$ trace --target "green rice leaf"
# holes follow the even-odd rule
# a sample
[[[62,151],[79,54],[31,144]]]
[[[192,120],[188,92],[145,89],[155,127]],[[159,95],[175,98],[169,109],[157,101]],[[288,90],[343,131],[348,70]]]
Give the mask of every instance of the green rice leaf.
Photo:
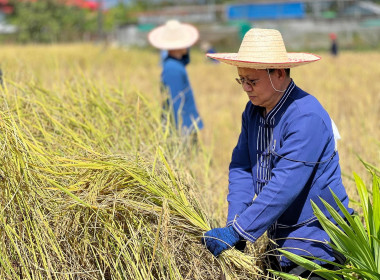
[[[299,265],[305,268],[310,271],[311,271],[328,280],[336,280],[341,279],[340,277],[336,275],[331,273],[330,270],[325,269],[321,266],[303,257],[290,252],[282,249],[278,250],[286,257],[298,265]],[[287,279],[291,279],[293,278],[289,278]]]

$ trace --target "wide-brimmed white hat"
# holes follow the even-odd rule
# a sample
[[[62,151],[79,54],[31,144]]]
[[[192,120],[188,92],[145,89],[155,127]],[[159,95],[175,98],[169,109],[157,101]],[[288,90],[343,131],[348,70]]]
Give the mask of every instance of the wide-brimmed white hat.
[[[213,53],[207,54],[207,56],[225,63],[244,68],[265,69],[275,69],[290,68],[317,61],[321,58],[320,57],[310,53],[288,53],[286,50],[283,39],[279,30],[269,29],[251,28],[245,35],[239,49],[238,53]]]
[[[155,47],[159,49],[166,50],[173,50],[187,48],[195,44],[199,37],[199,33],[197,29],[193,25],[182,23],[177,20],[169,20],[163,25],[157,27],[151,31],[148,35],[148,39],[150,43]]]

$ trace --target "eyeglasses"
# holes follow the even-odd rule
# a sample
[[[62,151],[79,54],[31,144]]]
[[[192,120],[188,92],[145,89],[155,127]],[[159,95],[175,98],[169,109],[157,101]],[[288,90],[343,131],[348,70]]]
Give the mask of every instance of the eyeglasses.
[[[260,79],[249,80],[249,79],[243,77],[241,78],[236,78],[237,83],[241,85],[245,85],[243,84],[246,83],[250,86],[252,87],[256,86],[256,84]]]

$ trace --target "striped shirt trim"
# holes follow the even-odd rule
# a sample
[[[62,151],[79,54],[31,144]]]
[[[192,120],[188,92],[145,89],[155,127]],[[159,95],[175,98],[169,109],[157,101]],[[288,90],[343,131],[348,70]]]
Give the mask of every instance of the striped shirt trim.
[[[279,101],[271,111],[267,114],[265,118],[261,116],[260,117],[257,141],[256,146],[257,155],[256,162],[256,187],[257,193],[260,193],[264,187],[271,179],[271,156],[270,152],[271,148],[270,146],[273,141],[273,133],[275,122],[275,117],[285,103],[288,97],[292,91],[295,87],[295,84],[292,79],[283,95]],[[277,227],[277,220],[269,227],[268,233],[274,232]]]
[[[247,240],[251,241],[252,243],[256,241],[258,239],[254,237],[245,231],[243,229],[236,221],[232,224],[233,227],[239,234],[241,236]]]
[[[292,79],[284,94],[276,105],[268,114],[265,119],[266,119],[267,123],[272,119],[281,108],[284,104],[290,94],[295,87],[295,84],[293,80]]]
[[[277,227],[280,228],[287,228],[300,227],[311,223],[317,220],[317,217],[315,216],[312,217],[304,221],[297,224],[291,225],[285,225],[277,223]]]

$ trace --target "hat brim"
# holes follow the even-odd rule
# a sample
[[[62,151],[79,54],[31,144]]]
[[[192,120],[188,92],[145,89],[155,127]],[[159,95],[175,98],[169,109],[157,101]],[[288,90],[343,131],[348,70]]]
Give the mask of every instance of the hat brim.
[[[174,40],[169,41],[164,39],[165,38],[164,33],[167,32],[164,26],[160,26],[152,30],[148,35],[148,39],[151,45],[159,49],[164,50],[174,50],[188,48],[192,46],[196,43],[199,38],[199,32],[193,25],[181,23],[181,27],[182,31],[181,34],[181,38]]]
[[[303,65],[317,61],[322,58],[318,56],[313,54],[307,53],[287,53],[288,57],[288,61],[275,63],[276,62],[254,61],[249,61],[239,60],[237,53],[211,53],[206,56],[222,62],[235,66],[243,68],[266,69],[271,69],[291,68]]]

